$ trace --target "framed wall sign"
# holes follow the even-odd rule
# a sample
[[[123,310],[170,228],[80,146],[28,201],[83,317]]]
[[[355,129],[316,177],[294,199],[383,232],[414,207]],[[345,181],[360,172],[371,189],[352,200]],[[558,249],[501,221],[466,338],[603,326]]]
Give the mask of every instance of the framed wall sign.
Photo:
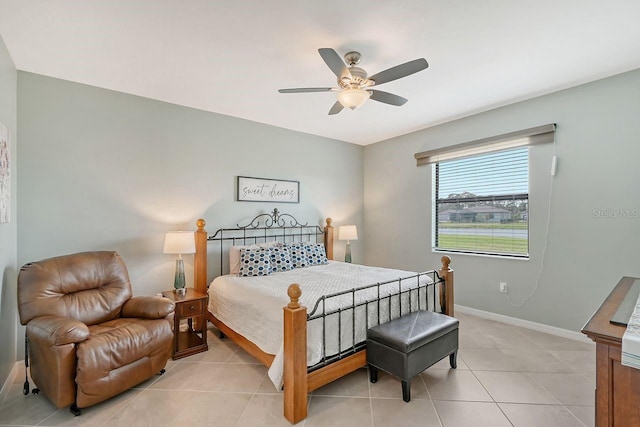
[[[295,181],[237,176],[237,201],[262,202],[299,203],[299,181]]]

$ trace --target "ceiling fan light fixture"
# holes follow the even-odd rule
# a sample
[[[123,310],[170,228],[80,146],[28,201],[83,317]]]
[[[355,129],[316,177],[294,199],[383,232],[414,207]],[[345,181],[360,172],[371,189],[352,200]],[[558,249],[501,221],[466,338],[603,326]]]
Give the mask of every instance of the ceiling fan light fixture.
[[[342,91],[337,94],[337,98],[340,103],[345,107],[353,110],[361,106],[368,100],[371,95],[368,91],[358,88],[350,88]]]
[[[360,61],[360,53],[353,51],[346,54],[343,61],[334,49],[328,48],[319,48],[318,52],[326,64],[337,78],[337,87],[324,87],[279,89],[279,93],[337,92],[337,99],[327,114],[331,116],[338,114],[345,108],[353,110],[363,105],[370,98],[374,101],[395,106],[403,106],[408,100],[395,94],[377,90],[377,87],[382,84],[403,78],[428,68],[428,63],[423,57],[392,67],[368,77],[368,73],[362,68],[356,66]]]

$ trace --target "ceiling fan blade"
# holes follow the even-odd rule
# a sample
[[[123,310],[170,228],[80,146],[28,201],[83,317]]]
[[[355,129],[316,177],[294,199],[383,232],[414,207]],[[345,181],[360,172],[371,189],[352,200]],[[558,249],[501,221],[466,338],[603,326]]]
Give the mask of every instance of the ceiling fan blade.
[[[330,88],[299,88],[283,89],[279,89],[278,92],[281,93],[299,93],[320,92],[326,92],[331,91],[334,89],[329,87]]]
[[[342,104],[338,101],[336,101],[336,102],[332,107],[329,112],[328,115],[333,115],[337,114],[342,111],[343,107],[344,108]]]
[[[340,79],[346,78],[351,79],[351,74],[348,69],[341,57],[337,53],[334,49],[328,48],[319,48],[318,51],[324,61],[337,77]]]
[[[401,106],[405,104],[408,100],[400,96],[386,92],[377,90],[368,90],[371,94],[370,99],[380,102],[396,106]]]
[[[376,85],[379,85],[391,81],[399,79],[423,70],[428,67],[428,63],[424,58],[421,58],[387,69],[368,78],[374,81]]]

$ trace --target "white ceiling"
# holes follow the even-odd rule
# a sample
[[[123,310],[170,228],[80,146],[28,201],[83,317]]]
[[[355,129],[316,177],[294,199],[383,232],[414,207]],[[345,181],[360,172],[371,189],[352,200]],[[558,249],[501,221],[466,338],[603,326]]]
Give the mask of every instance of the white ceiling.
[[[0,0],[0,32],[18,69],[287,128],[364,145],[500,106],[640,67],[640,1],[636,0],[396,0],[392,1],[328,0],[190,0],[186,1],[166,0]],[[332,47],[341,55],[353,49],[362,52],[361,66],[371,74],[422,56],[431,64],[427,70],[385,85],[380,88],[410,99],[402,108],[370,101],[356,111],[345,110],[335,117],[326,115],[335,100],[335,93],[279,94],[278,88],[335,86],[335,77],[316,51],[321,47]]]

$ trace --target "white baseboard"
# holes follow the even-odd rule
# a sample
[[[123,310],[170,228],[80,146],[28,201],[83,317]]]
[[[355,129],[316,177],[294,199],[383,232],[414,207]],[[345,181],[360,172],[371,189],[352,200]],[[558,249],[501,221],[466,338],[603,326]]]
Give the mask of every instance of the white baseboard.
[[[14,365],[7,378],[2,386],[0,390],[0,407],[3,405],[6,398],[18,372],[19,372],[20,364],[25,363],[22,361],[17,361]]]
[[[454,311],[458,311],[461,313],[468,314],[483,318],[530,329],[560,337],[595,345],[595,343],[585,335],[581,333],[526,320],[489,312],[473,308],[454,304]]]

